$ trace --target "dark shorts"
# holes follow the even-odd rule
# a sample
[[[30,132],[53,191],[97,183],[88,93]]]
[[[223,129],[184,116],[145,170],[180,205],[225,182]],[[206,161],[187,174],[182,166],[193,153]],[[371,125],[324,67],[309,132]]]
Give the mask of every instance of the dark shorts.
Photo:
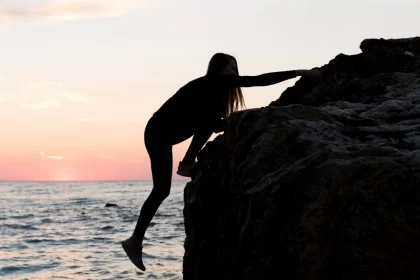
[[[172,147],[172,137],[171,133],[172,133],[171,129],[163,125],[161,121],[154,117],[152,117],[148,122],[145,129],[144,136],[144,140],[147,151],[150,153],[157,149],[159,149],[162,147]]]
[[[172,131],[167,129],[167,127],[163,126],[157,119],[152,117],[148,122],[145,129],[144,138],[146,148],[150,158],[151,164],[152,173],[154,184],[154,189],[157,188],[157,189],[162,188],[166,191],[166,188],[171,186],[172,168],[173,161],[172,150],[172,146],[170,134]]]

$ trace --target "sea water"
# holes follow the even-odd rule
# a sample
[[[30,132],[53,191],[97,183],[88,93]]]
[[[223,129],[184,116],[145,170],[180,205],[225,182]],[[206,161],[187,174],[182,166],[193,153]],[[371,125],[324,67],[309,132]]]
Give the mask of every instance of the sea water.
[[[183,244],[185,237],[183,218],[183,191],[186,181],[173,181],[170,195],[162,204],[147,231],[144,242],[143,259],[147,270],[143,273],[134,266],[123,251],[120,242],[130,236],[135,226],[141,207],[152,187],[152,181],[139,181],[129,182],[0,182],[0,279],[7,279],[125,279],[182,279],[182,260],[184,252]],[[120,207],[105,207],[106,203],[114,203]]]

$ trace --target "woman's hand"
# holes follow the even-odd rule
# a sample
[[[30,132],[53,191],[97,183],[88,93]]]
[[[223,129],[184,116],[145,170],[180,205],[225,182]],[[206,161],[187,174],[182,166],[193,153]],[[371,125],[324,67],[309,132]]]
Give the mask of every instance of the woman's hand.
[[[223,118],[223,119],[218,120],[215,124],[213,128],[213,132],[216,133],[220,133],[224,131],[226,127],[226,119]]]
[[[309,78],[316,81],[322,81],[323,77],[321,71],[314,69],[316,70],[296,70],[296,74],[299,76],[301,76]]]

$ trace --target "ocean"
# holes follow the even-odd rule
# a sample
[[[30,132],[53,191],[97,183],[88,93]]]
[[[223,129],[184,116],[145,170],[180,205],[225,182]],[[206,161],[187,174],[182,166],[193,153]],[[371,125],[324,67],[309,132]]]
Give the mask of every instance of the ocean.
[[[134,229],[141,207],[152,187],[152,181],[118,182],[0,182],[0,231],[1,235],[0,252],[0,279],[27,280],[46,279],[94,279],[182,279],[182,262],[184,251],[183,245],[185,237],[183,218],[183,191],[186,181],[173,181],[171,194],[162,204],[149,227],[144,241],[143,260],[147,270],[143,272],[137,269],[128,258],[120,245],[120,241],[129,237]],[[106,203],[114,203],[121,207],[105,207]]]

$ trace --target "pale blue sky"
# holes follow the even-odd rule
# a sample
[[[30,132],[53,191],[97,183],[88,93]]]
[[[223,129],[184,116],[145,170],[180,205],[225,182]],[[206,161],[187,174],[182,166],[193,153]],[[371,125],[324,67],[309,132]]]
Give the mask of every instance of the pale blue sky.
[[[238,59],[240,73],[246,75],[275,71],[309,68],[325,64],[339,53],[352,54],[360,52],[359,45],[364,38],[397,38],[418,36],[420,23],[420,0],[356,0],[348,1],[326,0],[311,1],[295,0],[274,1],[264,0],[222,0],[202,1],[182,0],[178,1],[82,0],[57,1],[35,0],[0,0],[0,110],[2,114],[0,122],[3,132],[9,135],[9,149],[18,137],[30,139],[35,131],[65,135],[68,126],[73,126],[97,123],[104,135],[113,133],[114,125],[118,125],[124,139],[141,139],[145,123],[155,110],[180,87],[190,80],[205,74],[208,61],[215,52],[224,52],[232,54]],[[296,81],[292,80],[272,87],[244,89],[247,108],[265,106],[280,95],[285,88]],[[139,146],[132,149],[144,149],[140,140]],[[90,128],[92,134],[99,128]],[[75,137],[79,143],[84,139]]]

